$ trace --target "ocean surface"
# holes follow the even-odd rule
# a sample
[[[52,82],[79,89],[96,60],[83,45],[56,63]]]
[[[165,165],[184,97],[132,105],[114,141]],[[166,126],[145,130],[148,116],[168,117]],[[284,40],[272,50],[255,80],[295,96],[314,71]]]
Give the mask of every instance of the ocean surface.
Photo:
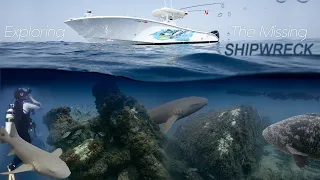
[[[93,86],[100,81],[106,82],[104,87],[112,86],[114,80],[121,93],[134,98],[148,110],[168,102],[185,97],[194,96],[204,97],[208,99],[207,105],[195,113],[174,123],[166,135],[170,138],[175,137],[175,133],[193,118],[202,113],[227,109],[241,105],[249,105],[255,108],[261,117],[266,117],[269,123],[275,123],[290,117],[307,113],[320,113],[320,40],[307,40],[302,43],[314,44],[312,51],[313,55],[307,56],[280,55],[272,56],[255,55],[251,56],[225,56],[226,43],[199,45],[140,46],[133,46],[61,42],[0,42],[0,117],[4,117],[9,104],[13,99],[12,94],[15,87],[28,87],[32,89],[32,96],[43,104],[43,108],[35,113],[32,118],[37,124],[37,131],[42,135],[38,137],[38,144],[44,143],[47,151],[51,151],[50,146],[47,142],[50,132],[43,122],[43,118],[50,110],[63,106],[74,107],[91,107],[90,111],[96,111],[96,99],[93,95]],[[261,179],[271,179],[281,175],[286,179],[293,179],[293,175],[298,179],[318,180],[320,173],[320,166],[312,165],[311,169],[303,171],[297,169],[291,157],[284,154],[271,146],[266,145],[261,153],[261,161],[257,162],[260,168],[253,170]],[[0,172],[6,171],[6,165],[14,158],[6,156],[10,148],[5,144],[0,144]],[[16,175],[17,180],[40,180],[49,179],[33,172],[25,172]],[[188,170],[198,169],[199,173],[207,180],[211,179],[212,174],[219,180],[219,173],[215,174],[196,165],[191,165]],[[251,42],[231,42],[236,43],[300,43],[289,41],[253,41]],[[197,147],[194,152],[212,153]],[[243,158],[252,153],[243,148]],[[252,128],[238,123],[236,127]],[[184,159],[189,163],[196,158]],[[243,163],[244,159],[239,158],[238,164]],[[7,179],[7,176],[0,176],[0,180]],[[117,173],[123,169],[111,169]],[[207,140],[218,141],[210,136]],[[1,127],[5,123],[4,119],[0,123]],[[107,143],[117,143],[108,140]],[[235,157],[240,155],[231,155],[229,156]],[[216,169],[211,167],[210,171]]]
[[[194,45],[143,46],[136,46],[114,45],[82,43],[66,42],[4,42],[0,43],[0,68],[44,68],[74,71],[95,72],[117,76],[122,76],[136,80],[145,81],[153,81],[160,82],[206,80],[241,75],[247,75],[269,73],[291,73],[312,72],[316,73],[320,72],[320,39],[308,39],[310,40],[298,41],[278,40],[280,41],[250,41],[224,42],[216,44]],[[291,43],[314,44],[312,51],[313,55],[309,56],[285,56],[281,55],[269,56],[256,55],[248,56],[226,56],[225,53],[227,43],[261,43],[265,44],[286,43]]]

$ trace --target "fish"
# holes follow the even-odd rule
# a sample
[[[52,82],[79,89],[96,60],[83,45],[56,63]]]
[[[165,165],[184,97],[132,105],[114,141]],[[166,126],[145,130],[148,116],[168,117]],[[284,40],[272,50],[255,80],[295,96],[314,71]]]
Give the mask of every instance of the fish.
[[[74,141],[72,140],[68,140],[67,143],[70,144]]]
[[[95,134],[94,132],[90,131],[89,132],[91,137],[94,138]]]
[[[177,100],[171,101],[149,110],[147,112],[151,120],[157,124],[164,124],[162,129],[162,133],[166,134],[174,123],[178,120],[188,116],[196,112],[206,106],[208,102],[208,99],[201,97],[192,96],[190,97],[182,98]]]
[[[74,134],[74,136],[80,135],[82,133],[82,129],[77,130]]]
[[[299,168],[302,168],[309,165],[309,158],[313,159],[320,160],[320,143],[319,139],[320,135],[320,113],[308,113],[291,117],[273,124],[269,126],[263,130],[262,135],[267,142],[275,147],[282,152],[292,155],[293,158],[296,164]]]
[[[213,175],[209,174],[208,175],[211,179],[215,179]]]
[[[138,113],[135,107],[131,109],[131,112],[135,114],[137,114]]]
[[[67,164],[63,160],[59,159],[63,152],[61,148],[56,149],[51,153],[43,150],[27,142],[20,137],[17,131],[16,127],[14,123],[12,123],[10,135],[2,125],[0,132],[0,139],[1,143],[6,143],[13,148],[8,152],[8,156],[15,154],[22,160],[23,164],[12,171],[8,172],[4,172],[0,173],[2,175],[6,175],[13,174],[30,171],[34,171],[39,174],[48,177],[56,179],[64,179],[70,176],[71,172]]]
[[[68,137],[71,133],[69,130],[68,132],[64,133],[62,137],[62,139],[64,139]]]
[[[187,173],[194,172],[198,171],[198,169],[196,168],[189,168],[187,172]]]
[[[105,133],[101,132],[98,133],[98,134],[103,137],[105,136]]]

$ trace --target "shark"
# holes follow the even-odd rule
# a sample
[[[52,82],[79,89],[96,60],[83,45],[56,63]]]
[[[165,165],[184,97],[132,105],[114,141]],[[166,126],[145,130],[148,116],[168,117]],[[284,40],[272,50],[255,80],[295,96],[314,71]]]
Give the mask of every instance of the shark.
[[[208,102],[208,99],[202,97],[190,96],[192,97],[187,97],[168,102],[166,103],[149,110],[147,112],[151,120],[157,124],[163,124],[162,130],[162,133],[166,134],[174,123],[175,122],[196,112],[206,106]]]
[[[13,148],[9,151],[8,156],[14,155],[14,154],[18,156],[23,162],[23,164],[12,171],[0,173],[2,175],[10,175],[18,173],[30,171],[34,171],[39,174],[48,177],[56,179],[63,179],[68,177],[71,173],[68,166],[64,161],[59,158],[63,153],[61,148],[57,149],[51,153],[43,150],[27,142],[20,137],[17,131],[16,127],[14,123],[12,123],[11,128],[10,135],[3,126],[0,129],[0,143],[6,143]]]

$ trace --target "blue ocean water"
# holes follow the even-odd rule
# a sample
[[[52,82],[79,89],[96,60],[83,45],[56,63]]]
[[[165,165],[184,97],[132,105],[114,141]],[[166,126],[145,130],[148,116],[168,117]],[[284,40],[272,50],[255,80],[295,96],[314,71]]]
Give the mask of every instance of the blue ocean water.
[[[224,55],[226,43],[207,45],[181,45],[159,46],[127,46],[81,43],[59,42],[0,43],[0,76],[1,80],[0,105],[0,117],[5,117],[5,112],[12,99],[12,90],[17,87],[32,87],[34,97],[43,104],[44,108],[37,112],[32,118],[37,122],[39,132],[43,133],[41,140],[45,142],[48,135],[47,127],[42,123],[42,118],[49,110],[62,106],[71,106],[93,104],[95,100],[92,94],[92,87],[98,80],[110,80],[115,79],[121,91],[127,95],[135,98],[148,109],[158,106],[169,101],[189,96],[197,96],[206,97],[209,101],[206,107],[197,112],[198,113],[227,108],[237,105],[244,104],[251,105],[257,108],[261,115],[269,117],[273,123],[296,115],[313,112],[319,112],[320,82],[320,68],[319,57],[320,51],[319,40],[309,40],[305,43],[314,43],[313,56],[235,56],[229,57]],[[288,93],[299,92],[315,97],[310,99],[304,99],[300,97],[285,99],[270,97],[263,95],[254,95],[255,93],[264,94],[274,92]],[[5,167],[13,158],[7,156],[8,146],[0,145],[0,171],[6,171]],[[49,179],[32,172],[17,174],[17,179]],[[168,136],[172,136],[177,128],[189,119],[185,118],[175,123],[168,133]],[[0,176],[0,180],[8,178],[4,176]],[[273,41],[261,43],[277,43]],[[4,119],[0,124],[4,126]]]
[[[182,81],[213,79],[241,75],[282,72],[285,73],[310,72],[319,72],[320,46],[320,39],[308,39],[310,40],[298,41],[278,40],[280,41],[240,41],[231,43],[261,43],[265,44],[286,43],[293,43],[314,44],[312,51],[313,55],[309,56],[284,56],[280,55],[272,56],[263,56],[259,55],[247,56],[225,56],[227,42],[215,44],[193,45],[186,44],[182,45],[154,46],[131,46],[81,43],[65,42],[4,42],[0,43],[0,67],[5,68],[45,68],[75,71],[96,72],[118,76],[122,76],[143,81],[159,81],[163,82]]]

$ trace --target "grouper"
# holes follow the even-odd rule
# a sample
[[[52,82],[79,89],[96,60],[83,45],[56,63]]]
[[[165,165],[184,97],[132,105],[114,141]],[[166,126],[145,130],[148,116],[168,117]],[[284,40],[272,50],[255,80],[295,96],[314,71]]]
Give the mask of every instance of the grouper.
[[[276,123],[269,126],[263,130],[262,134],[266,141],[271,144],[279,150],[292,156],[296,164],[300,168],[302,168],[309,165],[309,158],[314,159],[320,159],[320,114],[316,113],[308,113],[306,114],[294,116]]]

